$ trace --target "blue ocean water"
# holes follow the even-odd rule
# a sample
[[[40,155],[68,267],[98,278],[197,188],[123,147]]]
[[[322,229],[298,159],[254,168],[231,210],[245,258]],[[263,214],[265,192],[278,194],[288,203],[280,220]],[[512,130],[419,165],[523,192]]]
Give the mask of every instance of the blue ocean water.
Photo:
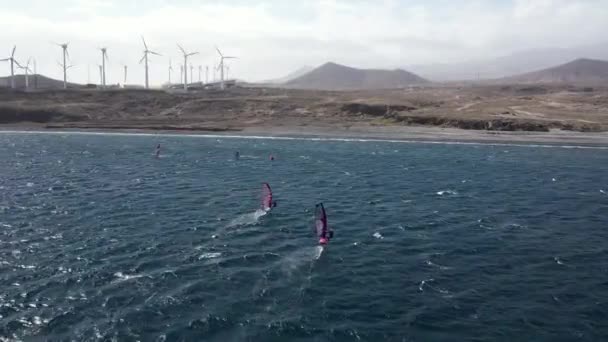
[[[10,340],[227,341],[594,341],[608,340],[608,151],[603,149],[577,149],[556,147],[340,141],[240,139],[209,137],[2,133],[0,141],[0,336]],[[314,204],[323,201],[336,236],[328,247],[320,249],[312,232]],[[270,215],[258,214],[262,181],[271,183],[278,205]],[[161,159],[154,158],[154,146],[162,144]],[[241,159],[235,162],[234,151],[240,151]]]

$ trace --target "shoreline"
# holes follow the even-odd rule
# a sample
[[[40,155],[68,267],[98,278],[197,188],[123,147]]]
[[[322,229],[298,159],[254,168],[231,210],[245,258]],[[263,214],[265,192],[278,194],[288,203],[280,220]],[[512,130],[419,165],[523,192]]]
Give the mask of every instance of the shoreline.
[[[343,127],[287,126],[256,126],[240,128],[196,127],[171,127],[164,126],[156,128],[145,127],[117,126],[105,127],[93,125],[83,125],[64,127],[31,124],[33,125],[0,125],[0,133],[41,133],[118,134],[163,135],[186,136],[221,136],[238,138],[301,139],[350,141],[370,141],[448,143],[510,145],[531,145],[538,144],[554,146],[562,145],[588,147],[604,147],[608,150],[608,132],[598,133],[585,133],[566,131],[534,132],[506,132],[467,130],[454,128],[444,128],[420,126],[375,126],[367,125]]]

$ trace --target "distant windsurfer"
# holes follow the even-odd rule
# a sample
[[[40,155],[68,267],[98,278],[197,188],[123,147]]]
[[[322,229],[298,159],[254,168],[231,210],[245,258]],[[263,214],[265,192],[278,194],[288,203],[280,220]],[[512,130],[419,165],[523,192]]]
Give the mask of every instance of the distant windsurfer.
[[[240,158],[240,152],[238,151],[236,151],[234,156],[235,160],[239,160]]]
[[[269,158],[271,160],[269,161],[274,161],[275,159],[275,157],[271,154]]]
[[[156,158],[160,158],[161,146],[162,145],[158,144],[155,151],[155,156]]]
[[[327,218],[325,209],[322,203],[320,203],[315,206],[315,231],[319,240],[319,245],[327,245],[333,237],[333,230],[329,229],[327,222]]]

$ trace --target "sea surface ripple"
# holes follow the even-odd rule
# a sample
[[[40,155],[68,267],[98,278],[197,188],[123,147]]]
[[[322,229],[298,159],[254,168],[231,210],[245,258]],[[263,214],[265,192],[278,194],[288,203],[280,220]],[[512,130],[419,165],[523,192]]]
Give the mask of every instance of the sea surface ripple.
[[[608,151],[597,149],[544,148],[531,146],[427,144],[423,143],[242,139],[207,137],[1,133],[0,142],[0,340],[161,341],[608,341]],[[336,238],[322,251],[311,231],[314,204],[323,201]],[[278,205],[270,215],[258,214],[262,181],[271,183]],[[161,158],[154,158],[154,146],[162,144]],[[233,159],[236,150],[242,155],[238,162]]]

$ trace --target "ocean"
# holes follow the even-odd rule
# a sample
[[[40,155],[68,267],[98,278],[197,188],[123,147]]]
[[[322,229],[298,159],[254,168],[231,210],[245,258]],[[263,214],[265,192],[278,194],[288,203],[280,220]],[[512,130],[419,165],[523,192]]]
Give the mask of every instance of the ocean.
[[[346,140],[233,138],[221,136],[196,136],[3,132],[0,141],[0,340],[17,341],[578,341],[608,341],[608,149],[560,146],[465,144]],[[313,232],[314,205],[323,201],[335,238],[322,249]],[[263,181],[271,184],[277,205],[269,215],[259,213]],[[160,158],[153,156],[156,143],[162,146]]]

